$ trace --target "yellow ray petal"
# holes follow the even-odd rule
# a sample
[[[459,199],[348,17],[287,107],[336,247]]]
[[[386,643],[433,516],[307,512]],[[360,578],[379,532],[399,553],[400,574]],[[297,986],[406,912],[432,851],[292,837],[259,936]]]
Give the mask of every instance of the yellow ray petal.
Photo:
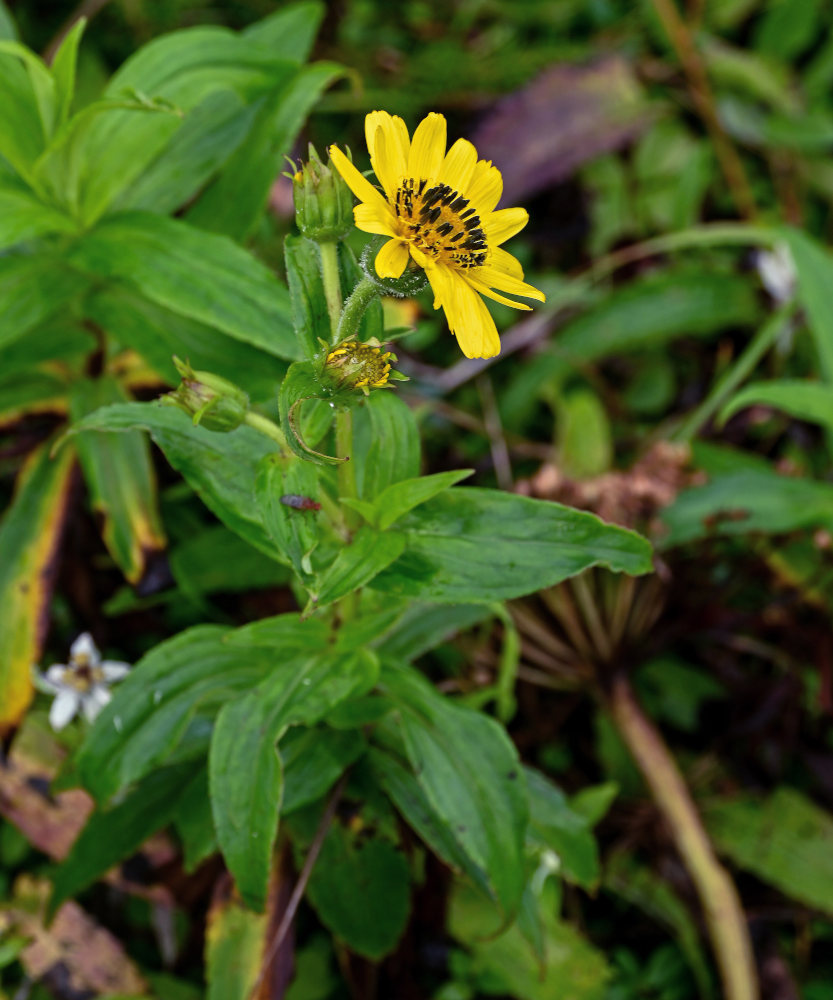
[[[410,143],[404,121],[385,112],[376,111],[366,115],[365,126],[366,138],[373,170],[385,190],[388,199],[393,200],[399,185],[406,172]]]
[[[456,141],[446,155],[440,169],[440,177],[455,190],[464,193],[474,173],[477,161],[476,149],[471,142],[461,138]]]
[[[437,177],[445,155],[446,139],[446,121],[443,115],[432,112],[419,124],[412,139],[408,163],[408,175],[416,180],[431,180]]]
[[[396,233],[393,226],[393,215],[387,208],[381,218],[377,206],[360,203],[354,207],[353,212],[356,226],[364,232],[393,237]]]
[[[409,259],[408,244],[398,239],[391,239],[381,247],[375,259],[375,269],[380,278],[399,278],[407,265]]]
[[[506,241],[523,229],[528,220],[528,214],[525,209],[519,207],[502,209],[493,213],[482,221],[490,245],[495,246]]]
[[[459,313],[458,327],[454,330],[464,356],[471,358],[490,358],[500,353],[500,340],[494,321],[485,304],[470,283],[461,277],[456,280],[457,299],[455,311]]]
[[[525,303],[518,302],[496,292],[488,285],[484,282],[480,280],[470,271],[465,274],[464,279],[470,283],[479,294],[516,309],[526,311],[531,310],[532,307]]]
[[[488,263],[501,271],[523,280],[524,274],[521,264],[516,257],[499,247],[492,247],[489,252]]]
[[[542,301],[546,300],[545,294],[533,286],[505,272],[487,264],[471,270],[470,274],[473,279],[486,284],[491,288],[495,288],[513,295],[517,295]]]
[[[502,194],[503,186],[502,176],[499,170],[492,165],[491,161],[480,160],[476,165],[466,195],[482,217],[492,212],[497,205]]]
[[[380,219],[385,217],[386,212],[392,216],[392,212],[381,193],[362,175],[342,151],[335,146],[331,146],[328,151],[333,163],[353,193],[359,200],[376,208]]]

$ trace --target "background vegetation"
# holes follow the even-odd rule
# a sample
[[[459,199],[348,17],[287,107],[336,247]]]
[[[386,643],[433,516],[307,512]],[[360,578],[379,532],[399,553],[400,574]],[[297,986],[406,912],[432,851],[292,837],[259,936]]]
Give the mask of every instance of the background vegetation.
[[[183,628],[208,622],[235,626],[297,607],[284,570],[221,524],[137,430],[129,450],[78,444],[85,482],[44,456],[67,424],[106,403],[153,398],[177,381],[170,355],[204,351],[203,366],[240,382],[256,403],[269,404],[286,363],[250,345],[250,317],[235,308],[218,320],[210,291],[238,258],[213,261],[199,240],[165,282],[143,270],[143,240],[165,239],[173,218],[234,239],[285,280],[284,237],[294,229],[290,181],[280,176],[283,154],[348,143],[364,168],[363,114],[381,107],[415,124],[430,109],[447,115],[450,136],[466,136],[504,172],[504,204],[526,204],[532,221],[512,247],[549,302],[528,316],[493,307],[505,348],[492,363],[464,361],[429,296],[385,302],[387,327],[415,327],[396,347],[409,383],[396,388],[422,427],[425,473],[473,467],[472,482],[591,510],[653,539],[656,574],[632,579],[596,569],[525,599],[415,618],[395,639],[439,689],[505,722],[522,759],[556,782],[540,790],[540,924],[499,934],[442,863],[413,844],[379,858],[370,875],[349,865],[355,841],[396,821],[368,789],[353,789],[322,870],[347,879],[344,896],[328,898],[329,879],[314,880],[296,921],[293,983],[265,995],[300,1000],[352,998],[691,1000],[725,995],[712,951],[722,928],[703,907],[696,866],[675,825],[657,760],[676,759],[712,845],[736,884],[751,934],[762,998],[833,1000],[833,678],[830,449],[833,438],[833,263],[827,254],[833,205],[833,11],[826,0],[484,0],[344,0],[327,4],[285,128],[223,161],[234,129],[287,81],[251,82],[251,101],[220,96],[207,113],[228,127],[205,153],[205,173],[184,184],[175,170],[131,178],[107,170],[124,152],[105,130],[93,135],[77,204],[93,220],[105,202],[158,212],[158,232],[111,228],[99,244],[66,261],[67,270],[24,271],[0,248],[0,437],[3,643],[35,605],[10,588],[41,540],[55,538],[59,495],[70,499],[39,664],[65,662],[71,640],[88,629],[111,657],[132,662]],[[0,774],[0,968],[0,997],[158,996],[164,1000],[238,996],[224,978],[241,965],[257,966],[264,929],[236,905],[214,842],[200,843],[184,812],[100,882],[72,875],[59,896],[76,898],[59,929],[43,928],[42,905],[90,805],[78,789],[53,798],[47,784],[64,762],[58,789],[76,785],[66,763],[84,735],[80,727],[53,734],[42,696],[7,742]],[[105,98],[148,107],[135,150],[154,143],[193,94],[167,98],[112,75],[143,45],[167,32],[200,25],[223,25],[251,39],[273,3],[118,0],[74,6],[18,0],[0,12],[0,34],[50,57],[80,13],[90,17],[79,52],[73,111]],[[57,189],[78,165],[66,143],[40,180]],[[410,908],[387,891],[405,855],[416,887]],[[316,819],[300,808],[290,825],[298,844],[312,839]],[[118,328],[116,348],[95,360],[95,329]],[[8,514],[23,463],[27,523]],[[0,227],[38,239],[2,202]],[[129,510],[108,492],[114,481],[132,484]],[[370,939],[344,931],[369,912]],[[0,125],[12,128],[9,91],[0,97]],[[129,348],[140,325],[146,346],[141,356]],[[176,784],[159,789],[160,801],[176,801]],[[273,294],[266,283],[249,291],[260,302]],[[646,733],[661,743],[642,760]],[[372,938],[386,921],[397,933]]]

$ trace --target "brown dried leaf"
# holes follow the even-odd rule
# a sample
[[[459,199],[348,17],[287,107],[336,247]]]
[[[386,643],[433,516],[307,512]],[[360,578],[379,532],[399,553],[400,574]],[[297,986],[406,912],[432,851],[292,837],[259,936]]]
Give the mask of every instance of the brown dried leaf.
[[[601,154],[620,148],[644,130],[655,116],[656,108],[647,102],[629,63],[620,55],[608,55],[584,66],[558,65],[546,71],[528,86],[500,102],[495,111],[484,119],[472,139],[480,155],[497,163],[503,175],[505,203],[516,202],[569,177],[582,165]]]

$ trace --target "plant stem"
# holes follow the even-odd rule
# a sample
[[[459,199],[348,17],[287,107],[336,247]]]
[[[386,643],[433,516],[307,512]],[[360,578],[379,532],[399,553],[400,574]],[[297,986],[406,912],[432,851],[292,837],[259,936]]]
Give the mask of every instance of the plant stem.
[[[690,32],[673,0],[653,0],[653,5],[663,25],[687,78],[692,99],[712,139],[718,161],[737,208],[741,215],[748,220],[754,220],[757,211],[743,162],[736,149],[727,136],[719,119],[713,93],[703,61]]]
[[[262,434],[268,437],[277,443],[281,452],[287,455],[288,451],[285,437],[280,427],[268,418],[252,411],[248,411],[245,417],[244,422]]]
[[[609,695],[609,706],[615,724],[647,782],[657,806],[669,827],[675,844],[694,884],[701,902],[707,928],[721,976],[726,1000],[758,1000],[759,994],[754,957],[746,920],[734,883],[717,858],[686,784],[669,749],[658,730],[645,714],[637,701],[627,678],[621,674],[614,678]]]
[[[685,420],[673,435],[673,440],[682,443],[688,443],[695,437],[707,422],[728,399],[739,385],[746,379],[791,320],[794,304],[789,303],[775,312],[750,341],[731,367],[724,373],[714,386],[709,394]]]
[[[318,243],[320,255],[322,280],[328,312],[330,320],[332,343],[338,343],[337,332],[342,311],[342,297],[339,272],[338,257],[338,245],[335,240]]]
[[[379,293],[376,284],[369,278],[363,277],[356,286],[345,303],[338,325],[336,343],[356,336],[361,319],[369,305]]]
[[[338,412],[336,416],[336,451],[337,457],[345,460],[339,463],[337,470],[339,493],[340,497],[354,498],[358,496],[355,472],[355,465],[352,460],[353,446],[353,433],[352,410],[346,409]],[[350,516],[352,512],[348,511],[346,516]]]

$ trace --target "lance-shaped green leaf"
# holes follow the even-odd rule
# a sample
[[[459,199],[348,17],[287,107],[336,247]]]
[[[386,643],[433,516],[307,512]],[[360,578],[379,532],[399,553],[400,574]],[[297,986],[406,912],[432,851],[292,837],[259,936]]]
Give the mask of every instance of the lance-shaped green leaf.
[[[394,392],[380,391],[371,393],[364,405],[354,410],[354,455],[350,458],[354,463],[358,491],[362,499],[372,500],[390,484],[419,476],[420,438],[416,421],[410,409]]]
[[[59,210],[41,201],[33,191],[20,180],[10,175],[6,176],[0,175],[0,251],[49,233],[57,232],[70,233],[76,230],[76,225],[69,217]]]
[[[805,233],[785,227],[780,231],[792,257],[798,277],[798,298],[806,313],[810,330],[814,338],[823,376],[827,382],[833,381],[833,319],[829,307],[830,288],[833,281],[833,260],[827,250]]]
[[[491,601],[512,598],[550,586],[597,564],[621,573],[640,574],[651,571],[651,544],[636,533],[601,521],[594,515],[551,502],[531,499],[488,489],[460,488],[447,490],[405,516],[396,528],[407,536],[406,550],[397,562],[374,580],[373,586],[389,592],[445,602]]]
[[[129,212],[107,217],[73,246],[67,255],[72,265],[95,277],[116,279],[136,288],[149,300],[178,314],[206,324],[244,342],[255,345],[279,357],[290,359],[298,356],[299,350],[292,327],[288,292],[272,273],[253,256],[226,237],[202,232],[182,221],[144,212]]]
[[[17,724],[32,698],[31,669],[38,661],[45,630],[59,544],[68,504],[74,458],[73,449],[67,448],[55,459],[49,458],[50,442],[35,451],[22,470],[14,497],[0,524],[0,605],[3,609],[4,625],[0,633],[0,735]]]
[[[208,913],[206,926],[205,957],[207,986],[207,1000],[248,1000],[261,969],[268,942],[270,914],[253,912],[245,908],[235,898],[219,899],[214,900]]]
[[[342,548],[330,566],[319,578],[316,589],[311,595],[311,605],[323,606],[344,597],[370,582],[383,570],[394,562],[401,554],[405,546],[405,538],[402,534],[390,531],[380,532],[368,526],[363,526],[356,533],[350,542]]]
[[[44,412],[64,413],[67,408],[65,381],[60,377],[40,371],[30,371],[0,379],[0,426],[6,426],[21,418],[24,414]]]
[[[275,663],[269,677],[251,694],[226,704],[217,718],[208,761],[213,812],[219,845],[244,901],[253,908],[261,909],[265,899],[274,839],[277,832],[283,784],[282,767],[276,744],[289,725],[313,725],[335,705],[350,696],[369,690],[375,682],[379,668],[372,654],[362,651],[350,654],[327,653],[304,660],[286,658]]]
[[[412,667],[385,664],[381,680],[382,691],[394,700],[397,710],[382,726],[392,726],[396,738],[402,740],[411,769],[432,808],[469,859],[486,874],[505,917],[510,920],[518,908],[525,883],[524,848],[528,809],[523,773],[515,749],[502,727],[489,717],[451,701],[437,691]]]
[[[309,577],[313,572],[309,559],[320,539],[321,532],[317,498],[320,488],[316,468],[307,462],[287,461],[276,455],[267,455],[261,461],[256,481],[256,497],[264,524],[275,544],[302,579]]]
[[[74,95],[78,52],[79,45],[87,22],[86,17],[79,17],[66,34],[52,61],[51,70],[55,83],[56,110],[55,123],[56,128],[60,128],[68,119]]]
[[[405,480],[392,484],[382,491],[372,502],[364,501],[355,501],[348,498],[341,498],[343,502],[357,510],[368,520],[371,525],[381,530],[386,530],[402,516],[471,475],[474,470],[455,470],[447,472]]]
[[[294,61],[301,64],[308,58],[317,32],[326,10],[325,5],[317,0],[303,0],[292,4],[246,27],[241,33],[244,38],[268,50],[274,55]]]
[[[77,447],[93,506],[103,519],[102,534],[104,543],[130,583],[139,583],[153,555],[164,549],[166,541],[159,514],[155,479],[147,441],[142,432],[137,430],[115,435],[82,435],[78,437]],[[72,387],[70,413],[76,422],[103,405],[127,401],[128,397],[117,381],[110,377],[76,381]]]
[[[265,437],[245,425],[230,433],[215,433],[194,425],[185,413],[173,407],[166,407],[153,403],[124,403],[100,408],[73,426],[72,433],[92,431],[117,432],[140,428],[148,431],[173,467],[181,473],[207,506],[232,530],[266,554],[282,560],[265,529],[255,501],[255,480],[258,464],[263,456],[273,451],[273,444]]]
[[[229,161],[219,178],[210,186],[188,214],[189,221],[201,228],[230,236],[242,242],[250,236],[264,210],[274,179],[308,114],[324,90],[346,72],[336,63],[321,62],[299,69],[287,79],[283,79],[264,97],[248,134]]]
[[[724,422],[740,410],[749,406],[758,405],[766,406],[781,410],[794,418],[818,424],[833,433],[833,389],[827,384],[798,379],[780,379],[753,383],[743,388],[730,401],[720,413],[720,421]]]
[[[44,254],[26,255],[11,254],[7,256],[0,256],[0,300],[3,304],[3,321],[0,327],[0,348],[18,339],[58,311],[65,308],[71,299],[88,284],[85,279]],[[37,360],[43,360],[42,353]]]
[[[45,137],[37,102],[30,80],[25,69],[17,59],[5,55],[0,57],[0,90],[4,98],[0,103],[0,153],[23,179],[31,181],[33,177],[33,164],[43,149]]]

